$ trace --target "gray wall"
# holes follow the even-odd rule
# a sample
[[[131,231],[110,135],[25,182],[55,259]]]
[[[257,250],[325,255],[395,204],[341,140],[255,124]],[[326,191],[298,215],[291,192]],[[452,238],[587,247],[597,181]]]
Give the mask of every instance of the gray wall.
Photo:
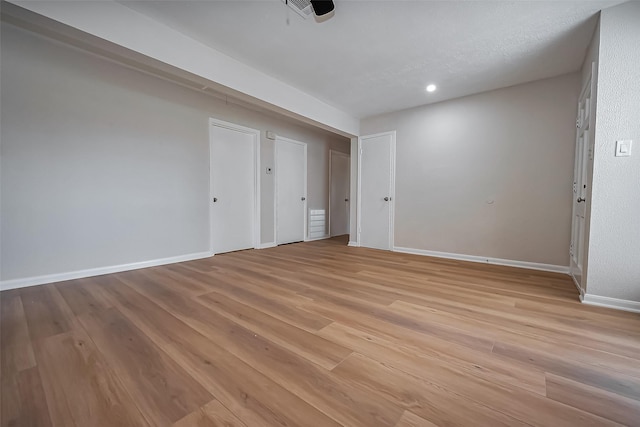
[[[587,281],[587,294],[636,301],[640,301],[640,49],[640,2],[630,2],[601,11],[599,50],[597,103],[590,227]],[[634,145],[631,157],[614,157],[615,141],[621,139],[632,139]]]
[[[273,166],[273,141],[265,139],[264,130],[271,130],[283,136],[308,143],[308,208],[328,208],[328,149],[350,152],[349,140],[278,117],[249,110],[141,73],[3,23],[1,54],[2,93],[1,114],[1,218],[2,280],[77,271],[208,251],[208,187],[209,173],[208,118],[213,117],[262,130],[261,213],[262,243],[273,242],[273,175],[265,175],[265,166]]]
[[[581,75],[576,73],[365,119],[361,126],[362,135],[397,129],[396,205],[395,209],[395,247],[401,247],[564,266],[569,265],[569,253],[576,107]]]

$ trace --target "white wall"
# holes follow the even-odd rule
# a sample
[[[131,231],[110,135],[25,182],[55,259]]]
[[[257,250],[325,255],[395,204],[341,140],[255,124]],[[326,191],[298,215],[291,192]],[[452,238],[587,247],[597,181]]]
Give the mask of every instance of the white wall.
[[[80,39],[82,43],[89,43],[104,51],[124,53],[128,58],[146,63],[149,58],[206,81],[211,86],[221,86],[244,99],[249,99],[273,110],[345,135],[357,135],[359,130],[358,119],[286,83],[246,65],[170,27],[115,1],[86,1],[76,2],[54,1],[15,1],[3,4],[3,12],[22,20],[35,23],[49,31]]]
[[[262,130],[261,212],[262,243],[273,242],[273,175],[265,175],[265,168],[273,165],[273,142],[264,137],[265,130],[308,143],[309,161],[308,208],[328,208],[328,149],[350,152],[349,139],[297,124],[290,120],[249,110],[138,72],[22,30],[2,22],[1,71],[2,75],[1,132],[1,212],[2,280],[68,272],[202,252],[208,250],[208,185],[209,175],[208,118],[213,117]]]
[[[599,48],[597,107],[591,209],[587,283],[587,294],[640,302],[640,3],[630,2],[618,6],[605,9],[601,12]],[[614,157],[615,141],[621,139],[632,139],[634,145],[632,157]]]
[[[369,118],[361,122],[362,135],[397,129],[397,158],[395,228],[395,246],[408,248],[565,266],[569,263],[570,230],[576,107],[580,76],[576,73],[426,106]]]

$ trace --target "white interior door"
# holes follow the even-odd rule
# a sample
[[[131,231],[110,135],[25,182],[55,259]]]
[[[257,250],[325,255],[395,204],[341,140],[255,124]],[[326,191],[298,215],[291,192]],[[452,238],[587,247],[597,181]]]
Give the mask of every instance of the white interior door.
[[[256,210],[257,204],[257,185],[256,168],[259,132],[212,120],[210,127],[211,207],[211,248],[213,253],[221,253],[252,248],[256,247],[257,241],[258,214]]]
[[[337,236],[349,234],[349,211],[350,175],[350,156],[333,150],[330,153],[330,213],[329,217],[330,227],[330,236]]]
[[[578,284],[584,289],[583,276],[583,264],[585,256],[586,236],[586,213],[588,177],[588,163],[592,155],[591,138],[592,108],[591,101],[593,88],[590,78],[580,97],[578,107],[578,116],[576,122],[577,131],[574,170],[573,197],[572,236],[570,251],[571,273]]]
[[[305,237],[306,219],[306,179],[307,153],[306,144],[281,138],[277,138],[275,145],[275,172],[276,194],[276,241],[277,245],[303,241]]]
[[[381,134],[361,137],[360,158],[360,222],[360,246],[387,250],[391,250],[393,245],[393,211],[395,199],[394,189],[395,169],[395,131]]]

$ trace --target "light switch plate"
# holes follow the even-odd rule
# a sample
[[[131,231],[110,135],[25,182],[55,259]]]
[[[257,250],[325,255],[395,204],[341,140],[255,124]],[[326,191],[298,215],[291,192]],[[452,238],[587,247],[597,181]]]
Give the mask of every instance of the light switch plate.
[[[631,155],[632,141],[633,140],[619,140],[617,141],[616,142],[616,147],[615,156],[618,157],[629,156]]]

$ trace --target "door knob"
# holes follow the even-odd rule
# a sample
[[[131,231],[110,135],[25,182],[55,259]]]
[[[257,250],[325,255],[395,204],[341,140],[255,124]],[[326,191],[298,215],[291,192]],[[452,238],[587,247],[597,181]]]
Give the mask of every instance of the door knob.
[[[214,196],[213,201],[214,203],[218,201],[219,200],[215,197]]]
[[[384,197],[384,201],[388,201],[391,199],[388,197]]]
[[[344,199],[346,203],[347,202],[350,200],[347,198]]]
[[[581,197],[580,196],[577,200],[578,203],[586,201],[586,199]]]
[[[301,197],[301,200],[304,201],[306,200],[306,197]]]

